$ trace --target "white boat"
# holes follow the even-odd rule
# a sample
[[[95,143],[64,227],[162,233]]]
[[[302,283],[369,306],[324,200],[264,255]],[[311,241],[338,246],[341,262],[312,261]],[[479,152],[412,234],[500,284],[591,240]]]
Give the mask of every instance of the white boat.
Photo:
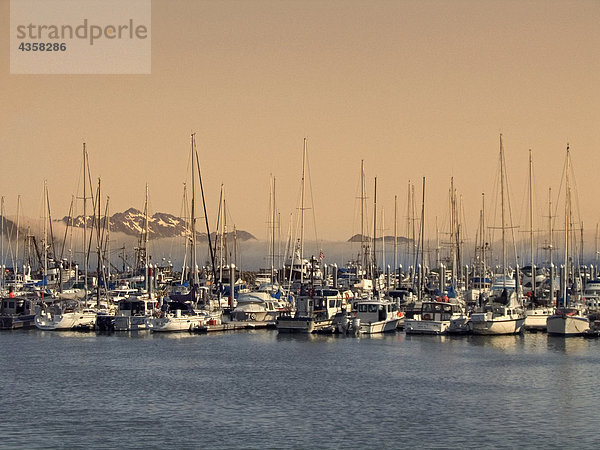
[[[93,329],[95,326],[97,314],[94,310],[87,308],[83,308],[80,302],[68,300],[61,300],[48,305],[43,305],[39,307],[34,319],[35,326],[39,329],[44,331],[63,330],[86,329]]]
[[[280,315],[288,313],[289,315],[291,305],[287,302],[281,300],[281,292],[277,286],[269,283],[265,283],[260,286],[258,290],[239,294],[237,300],[237,305],[231,312],[231,321],[256,322],[270,322],[274,323]]]
[[[561,284],[561,293],[557,301],[557,308],[554,314],[547,319],[547,331],[549,335],[572,336],[584,334],[590,330],[590,321],[584,311],[585,307],[581,303],[582,300],[579,295],[581,284],[581,278],[575,274],[575,270],[573,266],[571,234],[573,233],[573,218],[571,217],[572,209],[571,187],[569,176],[571,172],[570,168],[571,164],[569,145],[567,143],[567,148],[565,176],[565,217],[564,246],[564,262],[560,272]],[[569,293],[568,280],[572,280],[573,284],[572,291]],[[586,289],[590,290],[594,290],[591,282]]]
[[[583,294],[583,300],[588,311],[593,312],[600,312],[600,280],[598,279],[586,281],[585,288]]]
[[[588,317],[584,315],[581,309],[577,308],[568,308],[557,308],[554,314],[547,319],[547,331],[549,335],[576,336],[585,334],[590,328],[590,322]]]
[[[492,298],[492,302],[483,306],[481,311],[473,312],[470,317],[469,324],[469,329],[473,334],[486,335],[499,335],[516,334],[521,332],[525,319],[525,314],[514,290],[506,289],[500,296]]]
[[[359,332],[363,334],[374,334],[395,331],[399,320],[403,317],[403,313],[398,310],[398,306],[396,302],[382,299],[375,298],[355,301],[352,305],[352,311],[354,318],[359,320]]]
[[[524,330],[529,331],[546,331],[547,327],[547,322],[548,318],[554,314],[554,308],[549,306],[537,306],[539,307],[530,308],[525,310],[525,320],[523,326]]]
[[[508,183],[506,176],[504,151],[502,140],[502,135],[500,135],[500,174],[501,218],[500,228],[502,232],[502,271],[494,276],[494,283],[491,288],[490,303],[485,303],[485,298],[482,298],[483,303],[476,312],[471,313],[469,323],[470,330],[473,334],[488,335],[503,335],[520,333],[522,329],[525,318],[522,301],[519,297],[520,286],[516,279],[511,276],[508,266],[505,236],[506,232],[505,187]],[[515,274],[519,274],[518,265]]]
[[[347,307],[347,296],[336,289],[330,288],[322,288],[314,289],[310,288],[308,294],[300,295],[297,299],[296,311],[294,315],[283,315],[278,318],[276,322],[276,326],[279,332],[291,332],[310,333],[320,331],[327,329],[333,329],[333,319],[336,314],[340,314]]]
[[[221,317],[222,313],[220,310],[211,312],[207,311],[197,311],[190,309],[181,309],[177,308],[166,314],[161,317],[148,319],[148,328],[153,332],[175,332],[192,331],[201,326],[208,325],[216,325],[221,323]]]
[[[153,315],[158,301],[154,296],[146,295],[134,296],[124,298],[118,302],[118,309],[114,319],[114,331],[130,331],[143,330],[148,328],[147,322]]]
[[[421,313],[413,315],[413,318],[404,320],[404,329],[407,334],[444,334],[448,332],[452,322],[465,317],[462,307],[455,303],[432,301],[428,302],[424,301],[421,306]]]

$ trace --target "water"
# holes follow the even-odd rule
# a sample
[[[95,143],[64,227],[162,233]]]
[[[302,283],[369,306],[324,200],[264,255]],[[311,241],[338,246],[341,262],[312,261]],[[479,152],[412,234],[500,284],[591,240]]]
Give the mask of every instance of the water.
[[[541,333],[502,337],[446,337],[406,336],[402,333],[360,339],[334,336],[278,335],[276,331],[258,331],[206,335],[133,333],[110,334],[42,332],[34,330],[0,333],[1,383],[0,447],[17,448],[456,448],[460,447],[495,448],[597,448],[600,353],[600,340],[554,338]]]

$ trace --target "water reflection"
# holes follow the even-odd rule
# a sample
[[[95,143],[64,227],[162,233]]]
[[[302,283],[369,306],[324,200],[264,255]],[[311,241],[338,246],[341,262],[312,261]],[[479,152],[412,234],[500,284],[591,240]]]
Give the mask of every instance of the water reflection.
[[[581,354],[587,352],[590,346],[590,341],[582,337],[547,336],[547,346],[548,350],[558,353],[565,354]]]
[[[477,335],[468,336],[468,339],[471,344],[475,346],[488,347],[505,352],[513,352],[523,347],[524,337],[521,333],[516,335],[481,336]]]

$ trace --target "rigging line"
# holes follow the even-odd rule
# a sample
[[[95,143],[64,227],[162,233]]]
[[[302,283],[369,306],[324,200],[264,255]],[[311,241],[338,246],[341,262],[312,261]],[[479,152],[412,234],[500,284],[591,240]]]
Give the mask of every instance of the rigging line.
[[[65,228],[65,232],[61,249],[60,258],[61,261],[63,259],[65,244],[66,246],[66,241],[69,228],[69,224],[68,222]],[[73,212],[73,207],[74,199],[72,196],[72,198],[69,211],[69,219],[71,220]]]
[[[518,255],[516,245],[515,233],[514,231],[516,227],[513,226],[512,205],[510,199],[511,198],[510,191],[508,176],[506,172],[506,165],[505,154],[504,151],[502,155],[505,169],[504,174],[507,199],[509,216],[508,218],[510,222],[511,235],[513,247],[514,256],[517,267],[519,267]]]
[[[581,208],[580,210],[578,191],[575,175],[574,166],[569,152],[570,163],[569,166],[571,170],[570,173],[571,173],[571,177],[570,178],[573,189],[575,193],[575,215],[577,219],[577,222],[581,222],[580,214]]]
[[[196,163],[199,181],[201,192],[203,208],[205,219],[205,224],[207,231],[207,238],[209,245],[209,250],[211,261],[213,276],[213,280],[217,281],[216,273],[215,260],[214,249],[211,242],[209,225],[208,218],[206,210],[206,204],[201,173],[201,167],[199,162],[199,158],[197,149],[195,146],[195,139],[193,139],[193,146],[195,154]]]
[[[309,183],[310,196],[312,212],[313,221],[313,225],[316,243],[320,246],[322,244],[319,240],[317,232],[316,219],[316,215],[314,201],[312,183],[312,179],[309,159],[307,153],[306,157],[307,175]]]

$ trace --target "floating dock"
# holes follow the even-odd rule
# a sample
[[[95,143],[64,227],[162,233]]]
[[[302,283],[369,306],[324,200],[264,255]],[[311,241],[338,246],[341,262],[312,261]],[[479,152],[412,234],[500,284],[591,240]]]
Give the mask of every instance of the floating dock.
[[[233,321],[235,322],[230,322],[218,324],[213,324],[201,325],[193,329],[192,331],[198,333],[205,333],[219,331],[231,331],[249,329],[275,328],[275,324],[272,322],[237,322]]]

